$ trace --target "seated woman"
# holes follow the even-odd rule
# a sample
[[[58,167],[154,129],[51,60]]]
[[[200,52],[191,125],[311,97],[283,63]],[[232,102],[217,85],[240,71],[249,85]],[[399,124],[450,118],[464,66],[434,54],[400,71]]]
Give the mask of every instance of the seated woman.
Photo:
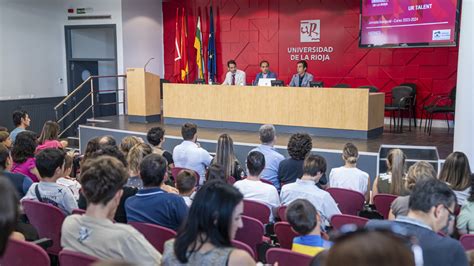
[[[232,138],[227,134],[223,134],[219,136],[217,145],[216,154],[215,158],[211,162],[211,164],[215,163],[219,164],[223,167],[225,176],[226,178],[232,176],[236,181],[241,179],[245,176],[245,172],[242,166],[235,155],[234,151],[233,142]]]
[[[405,178],[406,164],[405,166],[406,157],[402,150],[398,149],[393,149],[388,153],[386,162],[387,166],[387,173],[382,173],[375,179],[372,190],[372,196],[371,203],[374,196],[380,193],[386,194],[399,195],[403,196],[408,194],[404,186]]]
[[[17,173],[22,174],[29,177],[33,182],[39,182],[40,176],[36,166],[35,154],[35,150],[37,145],[36,140],[36,134],[31,131],[23,131],[18,134],[14,145],[12,149],[11,154],[13,161],[13,166],[11,170],[12,173]]]
[[[40,136],[38,139],[39,144],[36,149],[36,153],[39,153],[39,151],[50,148],[61,149],[67,147],[68,143],[67,141],[59,141],[58,139],[60,131],[60,127],[59,124],[53,121],[47,121],[44,125]]]
[[[178,232],[176,239],[173,239],[166,242],[163,256],[162,265],[255,265],[255,263],[250,255],[246,252],[232,247],[231,241],[235,236],[237,230],[243,226],[241,217],[243,212],[243,195],[235,188],[221,181],[210,181],[205,183],[196,195],[189,211],[188,217],[184,224]]]
[[[471,180],[470,192],[470,196],[467,200],[467,201],[462,207],[460,213],[457,218],[457,223],[456,225],[458,230],[460,234],[474,234],[474,174],[471,174],[470,178]]]
[[[461,206],[467,203],[467,200],[470,195],[471,187],[471,181],[470,179],[471,171],[468,158],[464,153],[460,152],[452,152],[446,159],[442,169],[439,176],[439,180],[446,182],[454,192],[457,198],[457,203]]]
[[[18,220],[19,212],[19,202],[18,197],[15,190],[12,186],[10,182],[4,176],[0,176],[0,202],[1,200],[0,209],[0,259],[6,250],[9,238],[14,238],[20,240],[24,240],[23,235],[14,231],[16,224]]]

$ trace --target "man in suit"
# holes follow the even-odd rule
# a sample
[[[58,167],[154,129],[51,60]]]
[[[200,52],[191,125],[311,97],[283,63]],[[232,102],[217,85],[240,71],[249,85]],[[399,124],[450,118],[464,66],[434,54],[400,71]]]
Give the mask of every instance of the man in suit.
[[[222,85],[238,85],[245,86],[246,84],[246,76],[245,72],[238,69],[237,70],[237,65],[235,61],[230,59],[227,63],[228,69],[228,71],[226,75],[225,80]]]
[[[255,86],[257,86],[260,78],[273,78],[277,79],[277,77],[276,73],[270,71],[269,68],[269,62],[266,60],[264,60],[260,62],[260,66],[261,72],[260,72],[257,74],[253,84]]]
[[[311,81],[313,81],[313,75],[309,73],[305,72],[307,71],[307,62],[303,60],[297,62],[297,73],[293,75],[293,76],[289,85],[291,87],[309,87]]]

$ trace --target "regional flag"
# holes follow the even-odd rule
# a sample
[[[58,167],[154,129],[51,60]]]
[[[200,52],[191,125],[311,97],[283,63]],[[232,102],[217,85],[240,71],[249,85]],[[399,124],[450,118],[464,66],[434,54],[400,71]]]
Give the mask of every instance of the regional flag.
[[[187,49],[187,29],[186,20],[185,9],[183,8],[182,20],[181,31],[181,54],[182,58],[181,63],[181,81],[185,81],[186,78],[189,72],[188,66]]]
[[[204,79],[204,70],[203,53],[202,40],[201,21],[200,16],[198,16],[197,21],[196,34],[195,36],[194,47],[196,50],[196,62],[198,70],[198,79]]]
[[[181,57],[180,38],[180,33],[178,25],[179,21],[179,10],[177,7],[176,12],[176,24],[175,43],[174,69],[173,73],[176,81],[180,81],[181,63]]]

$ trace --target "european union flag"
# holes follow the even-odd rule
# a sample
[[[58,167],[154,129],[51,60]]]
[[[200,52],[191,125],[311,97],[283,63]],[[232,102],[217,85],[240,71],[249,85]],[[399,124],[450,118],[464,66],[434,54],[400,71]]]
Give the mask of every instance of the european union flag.
[[[210,8],[210,20],[208,46],[208,76],[209,82],[216,82],[217,69],[216,68],[216,57],[215,40],[214,23],[212,5]]]

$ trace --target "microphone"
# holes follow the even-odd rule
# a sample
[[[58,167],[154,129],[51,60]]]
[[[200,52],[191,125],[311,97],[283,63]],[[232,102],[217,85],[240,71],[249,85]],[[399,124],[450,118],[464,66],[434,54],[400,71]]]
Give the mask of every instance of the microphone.
[[[146,68],[149,63],[156,58],[151,57],[146,63],[144,66],[144,70],[146,73]]]

